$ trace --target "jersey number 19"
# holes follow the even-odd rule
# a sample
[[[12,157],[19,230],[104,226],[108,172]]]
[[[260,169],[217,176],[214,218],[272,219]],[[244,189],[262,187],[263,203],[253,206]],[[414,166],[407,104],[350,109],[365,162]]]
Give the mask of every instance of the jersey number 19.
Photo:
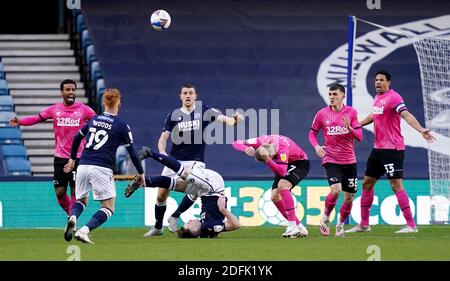
[[[89,139],[85,147],[88,148],[92,146],[95,141],[95,144],[93,148],[93,150],[97,150],[100,148],[107,142],[108,138],[108,133],[104,130],[102,129],[97,131],[97,128],[91,127],[89,129],[90,135]]]

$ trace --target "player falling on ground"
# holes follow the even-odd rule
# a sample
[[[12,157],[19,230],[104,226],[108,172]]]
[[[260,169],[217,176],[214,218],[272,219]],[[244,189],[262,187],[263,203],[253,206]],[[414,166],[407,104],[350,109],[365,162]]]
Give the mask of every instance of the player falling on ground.
[[[361,126],[365,126],[373,122],[375,139],[374,142],[374,147],[367,161],[361,199],[361,223],[345,232],[366,232],[371,230],[369,223],[370,209],[372,205],[374,197],[374,186],[378,179],[385,173],[390,181],[390,185],[398,200],[398,204],[407,223],[407,225],[395,233],[413,233],[418,232],[410,207],[408,196],[403,186],[403,166],[405,146],[403,137],[401,131],[400,122],[402,118],[412,127],[418,131],[430,144],[436,139],[431,134],[429,129],[423,128],[417,120],[407,109],[402,97],[396,92],[390,88],[391,84],[391,75],[386,71],[378,71],[375,76],[375,87],[377,94],[374,100],[372,113],[360,122]]]
[[[164,176],[150,177],[145,179],[145,187],[161,187],[171,191],[177,191],[201,198],[202,207],[200,215],[201,219],[195,219],[185,223],[178,231],[179,238],[194,238],[198,237],[205,238],[216,238],[220,232],[231,231],[241,228],[238,220],[226,207],[225,187],[223,177],[213,170],[205,169],[204,165],[200,162],[196,162],[190,168],[184,168],[182,164],[174,158],[146,149],[147,157],[150,157],[176,172],[178,178]],[[130,197],[141,185],[136,177],[125,189],[125,196]]]
[[[169,154],[173,157],[181,162],[184,167],[189,167],[195,162],[200,162],[204,163],[205,151],[205,142],[203,139],[203,134],[205,129],[211,122],[216,121],[224,123],[230,126],[234,126],[243,119],[242,115],[236,114],[232,117],[228,117],[222,114],[217,110],[204,105],[200,106],[197,102],[197,94],[196,89],[192,84],[187,84],[182,86],[179,96],[182,103],[182,107],[171,111],[166,118],[163,130],[158,141],[158,149],[161,154],[168,155],[166,151],[167,143],[170,137],[172,141],[172,147]],[[163,220],[166,209],[167,199],[171,193],[168,189],[162,188],[158,190],[155,207],[155,225],[143,236],[148,237],[162,235],[163,231]],[[171,232],[175,232],[177,228],[177,223],[179,216],[193,205],[197,197],[189,194],[185,195],[180,204],[173,214],[168,219],[168,228]],[[164,167],[161,175],[176,178],[179,176],[168,167]],[[141,156],[142,160],[146,156]]]
[[[344,199],[340,208],[340,214],[337,220],[335,236],[344,236],[344,223],[351,212],[354,196],[357,191],[357,174],[356,159],[354,147],[354,140],[362,141],[362,130],[357,118],[357,112],[354,108],[344,105],[345,93],[345,89],[342,85],[334,84],[329,89],[329,99],[330,105],[319,110],[315,116],[309,135],[309,140],[311,144],[315,149],[316,153],[322,160],[322,165],[326,170],[330,191],[326,198],[325,204],[325,208],[320,227],[321,233],[325,236],[330,235],[330,222],[329,217],[336,204],[342,190],[344,191]],[[324,137],[324,146],[320,145],[317,138],[317,134],[321,129]]]
[[[74,170],[75,158],[76,152],[81,141],[85,136],[87,141],[85,148],[81,156],[77,170],[76,185],[77,183],[76,196],[77,200],[74,204],[64,232],[64,237],[66,241],[71,241],[72,237],[85,243],[93,243],[90,239],[88,234],[105,222],[113,215],[114,211],[116,194],[113,173],[117,148],[121,145],[125,145],[130,155],[131,159],[139,174],[135,180],[142,184],[144,183],[143,172],[144,172],[133,143],[132,134],[129,126],[117,116],[121,103],[121,95],[118,89],[105,89],[103,96],[103,104],[105,109],[104,113],[95,117],[86,124],[74,138],[71,151],[71,158],[64,168],[65,173]],[[91,189],[93,192],[93,199],[101,202],[101,207],[91,218],[86,225],[82,227],[74,234],[77,220],[86,207]]]
[[[55,140],[54,163],[54,174],[53,179],[55,191],[58,203],[68,216],[70,213],[71,207],[75,201],[75,173],[65,173],[63,169],[70,157],[70,153],[73,137],[84,125],[88,121],[97,114],[89,107],[79,102],[75,102],[77,85],[75,81],[67,79],[60,82],[60,94],[63,101],[48,107],[37,115],[25,117],[20,119],[16,117],[9,121],[11,126],[15,127],[20,125],[25,126],[30,126],[51,119],[53,120],[53,127]],[[80,147],[77,152],[75,167],[77,164],[82,151],[84,147]],[[71,199],[67,194],[67,188],[70,184],[71,192]]]
[[[254,157],[258,160],[266,164],[275,174],[271,197],[272,201],[280,212],[288,221],[288,226],[286,230],[283,234],[283,237],[304,237],[308,235],[308,232],[296,215],[295,208],[295,203],[292,197],[290,190],[294,187],[308,174],[310,165],[306,153],[293,141],[287,137],[280,135],[264,135],[257,138],[245,140],[237,140],[232,144],[235,149],[243,152],[249,156]]]

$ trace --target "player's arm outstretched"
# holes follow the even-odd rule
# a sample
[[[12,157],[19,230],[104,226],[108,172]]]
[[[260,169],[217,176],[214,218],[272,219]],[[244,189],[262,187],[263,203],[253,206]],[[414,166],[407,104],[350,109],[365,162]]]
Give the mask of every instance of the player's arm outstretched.
[[[373,115],[371,114],[369,114],[366,118],[360,121],[359,122],[361,127],[363,127],[372,123],[373,121]]]
[[[235,112],[237,113],[234,113],[233,117],[229,117],[222,114],[217,116],[217,121],[224,123],[230,126],[232,126],[236,125],[244,120],[244,118],[242,114]]]
[[[403,119],[412,127],[417,130],[428,143],[432,143],[436,140],[434,136],[431,134],[431,130],[429,129],[423,128],[413,114],[412,114],[406,110],[403,110],[400,114]]]
[[[48,107],[38,114],[37,115],[29,116],[20,119],[17,117],[15,117],[9,120],[9,122],[10,126],[15,127],[22,125],[27,126],[31,126],[38,123],[46,121],[48,119],[52,118],[52,110],[53,112],[54,105]]]
[[[226,207],[226,197],[220,196],[217,201],[217,204],[220,212],[224,215],[227,220],[225,223],[225,231],[231,231],[239,229],[241,225],[239,221],[236,216],[229,211]]]

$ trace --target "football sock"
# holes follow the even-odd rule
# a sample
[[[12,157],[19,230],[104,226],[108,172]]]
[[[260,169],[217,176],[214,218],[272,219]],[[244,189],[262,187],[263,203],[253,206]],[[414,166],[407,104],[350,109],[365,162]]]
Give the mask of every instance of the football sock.
[[[71,209],[73,205],[76,201],[76,199],[75,195],[71,195],[71,198],[70,207]]]
[[[327,196],[325,202],[325,208],[324,212],[325,216],[329,217],[334,208],[339,197],[339,195],[335,196],[331,191]]]
[[[180,204],[176,210],[171,216],[177,218],[184,212],[190,208],[195,202],[195,198],[194,200],[191,195],[187,194],[183,197],[183,198]]]
[[[155,205],[155,225],[154,227],[161,230],[163,226],[163,220],[167,205],[167,202],[159,203],[157,202]]]
[[[278,202],[273,202],[279,211],[283,216],[284,217],[287,219],[286,211],[285,208],[283,200],[279,200]],[[296,221],[297,225],[301,224],[301,223],[296,216]]]
[[[85,209],[85,205],[81,202],[80,201],[76,201],[72,206],[71,213],[70,215],[73,215],[78,219],[81,214],[84,210]]]
[[[361,203],[361,221],[360,225],[363,226],[368,226],[369,224],[370,209],[372,205],[374,197],[374,191],[373,189],[369,191],[368,191],[364,189],[363,188],[360,205]]]
[[[405,219],[406,219],[407,225],[411,227],[415,227],[416,226],[412,215],[409,203],[409,199],[407,194],[405,190],[401,188],[401,190],[396,192],[395,194],[398,200],[398,203]]]
[[[145,187],[151,187],[149,188],[159,187],[164,188],[170,190],[174,190],[176,183],[176,179],[164,176],[157,176],[155,177],[145,178]]]
[[[180,177],[183,174],[184,168],[179,161],[172,157],[164,155],[154,151],[151,151],[152,155],[150,156],[155,160],[161,163],[165,166],[171,169],[177,173]]]
[[[109,209],[105,207],[102,207],[96,212],[86,224],[86,225],[89,229],[89,231],[92,231],[101,225],[109,219],[113,214],[113,212]]]
[[[343,224],[348,217],[351,212],[352,206],[352,202],[347,203],[344,201],[341,206],[340,211],[340,217],[338,221],[339,224],[339,222]]]
[[[295,204],[291,194],[290,190],[286,189],[284,189],[279,192],[279,193],[284,203],[286,214],[287,219],[289,223],[294,222],[294,223],[298,221],[295,211]]]
[[[67,194],[65,194],[61,197],[57,197],[57,200],[59,204],[62,208],[67,214],[69,217],[70,215],[71,200]]]

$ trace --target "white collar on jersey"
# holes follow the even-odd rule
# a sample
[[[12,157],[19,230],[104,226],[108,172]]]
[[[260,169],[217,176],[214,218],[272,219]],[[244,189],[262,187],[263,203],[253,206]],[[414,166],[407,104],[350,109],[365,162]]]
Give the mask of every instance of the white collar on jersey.
[[[108,112],[104,111],[103,114],[105,115],[109,115],[116,116],[118,115]]]
[[[190,109],[192,110],[186,110],[185,108],[181,107],[180,110],[182,112],[185,114],[189,115],[191,113],[195,110],[195,103],[192,108]]]

